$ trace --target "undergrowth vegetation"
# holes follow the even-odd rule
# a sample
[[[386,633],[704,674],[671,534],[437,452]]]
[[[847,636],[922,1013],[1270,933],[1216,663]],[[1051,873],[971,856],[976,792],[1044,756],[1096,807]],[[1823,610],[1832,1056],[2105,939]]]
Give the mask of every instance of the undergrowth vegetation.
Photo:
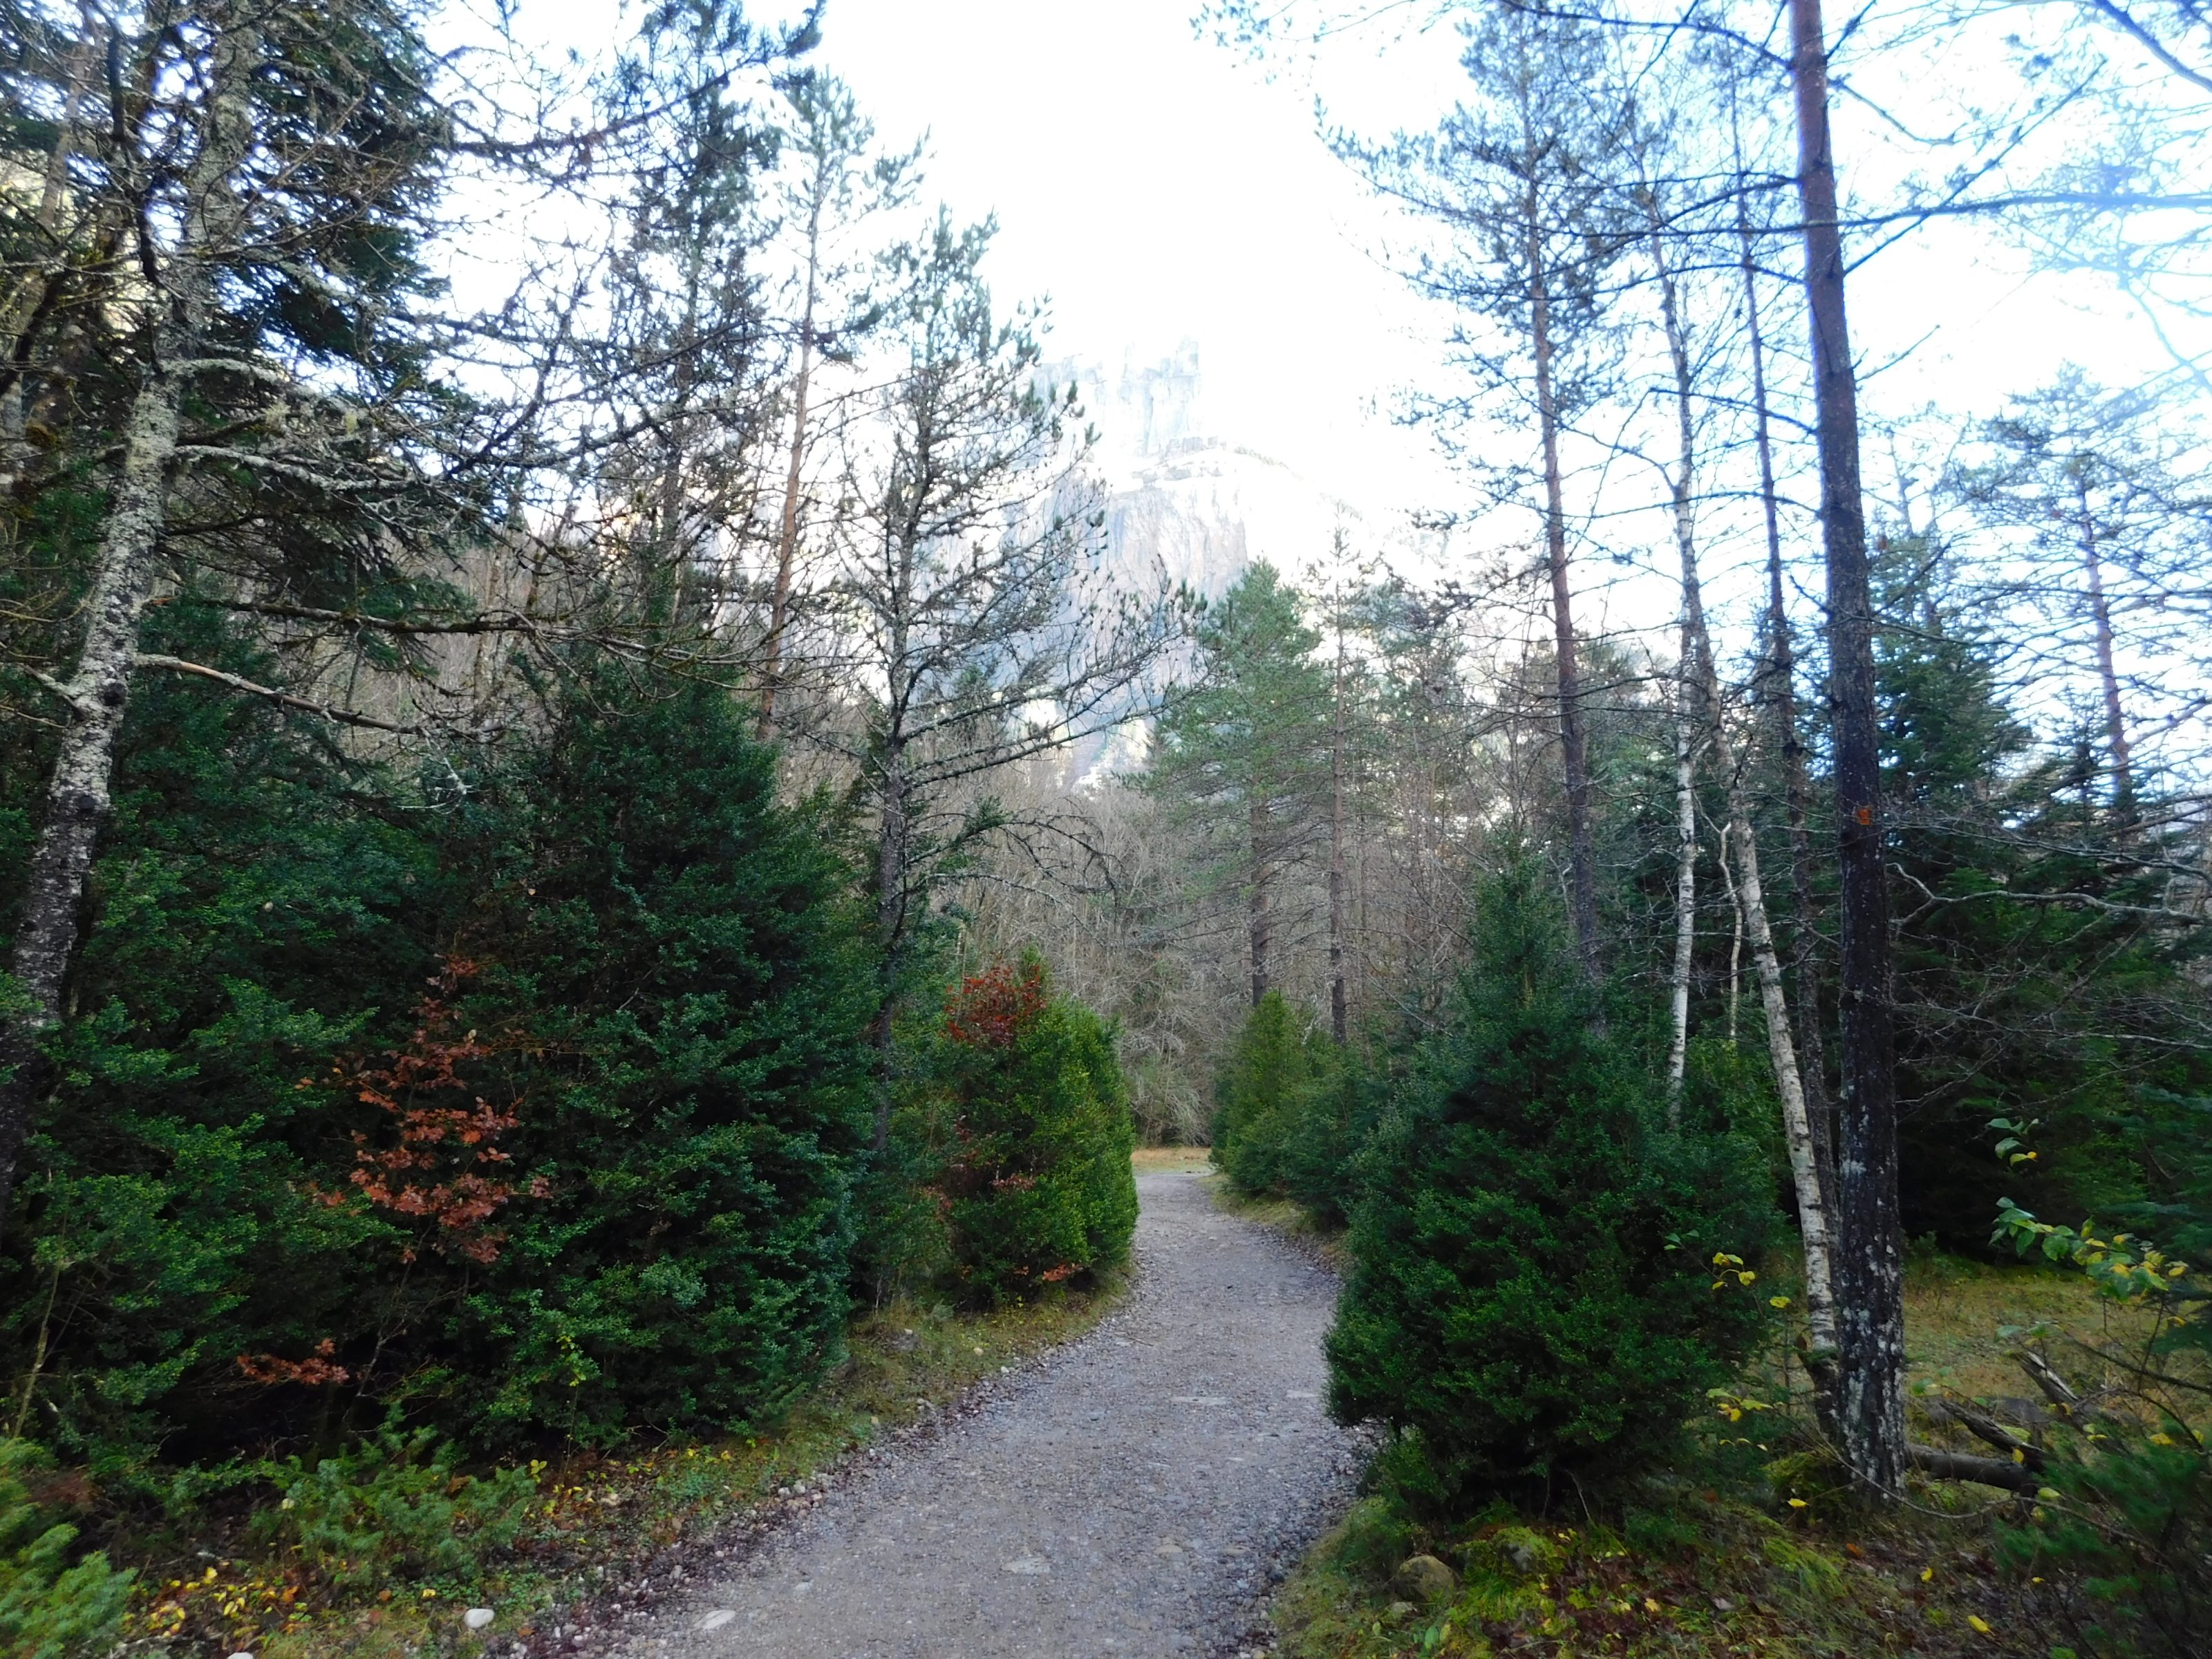
[[[232,1470],[234,1502],[189,1504],[171,1521],[148,1519],[126,1540],[138,1573],[111,1571],[101,1556],[58,1572],[70,1528],[60,1516],[88,1514],[90,1493],[81,1482],[52,1484],[34,1505],[21,1483],[0,1489],[0,1516],[20,1534],[35,1521],[61,1533],[13,1566],[0,1616],[56,1633],[60,1647],[23,1650],[43,1659],[104,1654],[117,1635],[157,1638],[184,1652],[252,1651],[265,1659],[393,1659],[404,1653],[483,1653],[574,1619],[614,1583],[653,1575],[748,1510],[780,1503],[848,1453],[945,1409],[975,1382],[1081,1333],[1115,1305],[1123,1281],[1106,1269],[1088,1295],[1054,1291],[975,1314],[944,1301],[894,1304],[854,1323],[844,1359],[818,1388],[759,1431],[591,1451],[472,1474],[458,1465],[453,1446],[421,1433],[378,1435],[331,1459],[278,1459]],[[496,1622],[479,1637],[460,1621],[469,1606],[493,1607]]]
[[[2187,1261],[2130,1228],[2046,1222],[2007,1200],[1981,1260],[1917,1245],[1906,1283],[1911,1428],[1926,1465],[1900,1504],[1878,1504],[1856,1486],[1834,1446],[1808,1346],[1802,1263],[1776,1234],[1772,1139],[1740,1131],[1772,1107],[1753,1080],[1706,1055],[1674,1102],[1651,1090],[1638,1032],[1604,1018],[1564,944],[1554,903],[1533,871],[1509,863],[1477,895],[1483,927],[1443,1029],[1376,1073],[1386,1103],[1342,1179],[1344,1287],[1328,1346],[1332,1408],[1344,1421],[1379,1420],[1391,1431],[1354,1515],[1315,1553],[1276,1610],[1298,1659],[1504,1653],[1530,1645],[1633,1654],[1969,1653],[2181,1659],[2197,1650],[2212,1549],[2212,1388],[2203,1288]],[[1327,1044],[1262,1001],[1221,1083],[1228,1152],[1216,1154],[1231,1200],[1261,1220],[1327,1229],[1332,1211],[1302,1200],[1290,1176],[1298,1139],[1328,1137],[1347,1059],[1308,1063]],[[2164,1198],[2131,1206],[2129,1218],[2173,1238],[2201,1239],[2212,1190],[2177,1149]],[[2034,1126],[2009,1119],[1990,1126],[1996,1160],[2028,1161]],[[2167,1099],[2171,1121],[2191,1122],[2197,1102]]]
[[[2022,1498],[1957,1486],[1924,1487],[1907,1506],[1867,1505],[1818,1435],[1803,1369],[1786,1339],[1760,1350],[1686,1423],[1670,1457],[1625,1480],[1439,1509],[1415,1443],[1395,1442],[1370,1470],[1366,1495],[1294,1573],[1273,1609],[1285,1659],[1484,1658],[1529,1650],[1707,1659],[1907,1653],[1935,1659],[1982,1653],[2040,1659],[2147,1654],[2173,1659],[2195,1652],[2196,1632],[2174,1613],[2204,1605],[2190,1574],[2202,1553],[2200,1443],[2173,1422],[2162,1466],[2147,1470],[2138,1455],[2158,1420],[2131,1415],[2103,1442],[2071,1431],[2071,1416],[2009,1396],[2024,1371],[2014,1354],[2033,1353],[2081,1399],[2112,1400],[2161,1323],[2154,1310],[2110,1303],[2078,1276],[2045,1267],[1992,1265],[1926,1251],[1911,1261],[1914,1416],[1930,1439],[1961,1438],[1947,1402],[2004,1411],[2048,1487]],[[1448,1589],[1401,1571],[1422,1554],[1452,1570]]]

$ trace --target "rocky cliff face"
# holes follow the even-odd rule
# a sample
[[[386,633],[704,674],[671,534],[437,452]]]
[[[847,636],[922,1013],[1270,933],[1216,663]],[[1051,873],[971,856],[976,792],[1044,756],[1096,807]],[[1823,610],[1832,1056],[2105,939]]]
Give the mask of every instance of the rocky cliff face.
[[[1154,362],[1127,361],[1117,371],[1076,360],[1048,365],[1045,376],[1058,386],[1075,383],[1086,417],[1099,434],[1091,473],[1104,491],[1108,532],[1115,562],[1133,584],[1146,585],[1160,573],[1210,599],[1224,592],[1252,560],[1264,558],[1294,577],[1327,564],[1334,532],[1343,526],[1362,552],[1375,552],[1378,531],[1356,508],[1288,467],[1212,429],[1206,419],[1198,349],[1187,343],[1173,355]]]
[[[1291,468],[1207,428],[1197,349],[1188,343],[1170,356],[1153,362],[1127,361],[1117,371],[1077,360],[1048,365],[1043,377],[1057,386],[1076,384],[1085,415],[1099,435],[1091,472],[1103,495],[1110,560],[1118,581],[1133,591],[1154,591],[1163,577],[1209,600],[1219,597],[1253,561],[1264,558],[1296,580],[1328,568],[1334,535],[1341,528],[1363,558],[1384,550],[1397,536]],[[1089,785],[1142,763],[1145,734],[1139,726],[1087,742],[1067,757],[1066,779]]]

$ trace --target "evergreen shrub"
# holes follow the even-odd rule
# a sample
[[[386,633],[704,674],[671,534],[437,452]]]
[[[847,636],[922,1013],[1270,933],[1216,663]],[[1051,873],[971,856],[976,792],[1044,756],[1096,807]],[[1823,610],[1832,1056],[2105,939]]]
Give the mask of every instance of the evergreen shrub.
[[[1301,1097],[1296,1133],[1285,1149],[1281,1165],[1287,1194],[1322,1225],[1340,1228],[1348,1224],[1359,1188],[1362,1155],[1373,1135],[1389,1094],[1389,1075],[1326,1038],[1316,1038],[1310,1046],[1314,1074]]]
[[[454,1447],[429,1429],[408,1433],[388,1428],[340,1455],[314,1459],[289,1458],[270,1471],[283,1494],[279,1502],[256,1514],[252,1528],[259,1542],[279,1544],[337,1585],[368,1588],[392,1577],[474,1576],[491,1557],[514,1545],[538,1488],[530,1469],[510,1467],[478,1478],[456,1472]]]
[[[1517,861],[1485,884],[1474,957],[1450,1029],[1432,1045],[1376,1139],[1349,1237],[1352,1266],[1328,1342],[1333,1412],[1345,1422],[1379,1418],[1417,1444],[1421,1471],[1407,1494],[1450,1509],[1485,1490],[1646,1469],[1671,1447],[1707,1388],[1723,1382],[1764,1322],[1765,1301],[1731,1278],[1716,1290],[1711,1259],[1722,1251],[1752,1259],[1767,1239],[1774,1218],[1757,1151],[1724,1132],[1668,1132],[1634,1056],[1597,1026],[1595,997],[1565,950],[1549,890],[1534,866]]]
[[[94,1659],[111,1652],[119,1634],[133,1574],[111,1569],[105,1553],[94,1552],[71,1561],[77,1529],[52,1517],[33,1501],[26,1480],[46,1462],[42,1452],[21,1439],[0,1439],[0,1651],[15,1659]]]
[[[548,698],[549,720],[464,776],[441,767],[416,782],[334,758],[312,723],[216,690],[156,676],[133,701],[70,1019],[52,1042],[59,1085],[38,1124],[0,1252],[0,1369],[28,1382],[40,1437],[125,1496],[152,1452],[188,1462],[374,1431],[392,1406],[481,1450],[558,1434],[602,1443],[638,1426],[724,1427],[772,1416],[839,1358],[848,1298],[852,1175],[865,1150],[871,974],[844,862],[815,814],[777,803],[773,752],[752,738],[750,714],[714,687],[677,684],[648,695],[576,662],[573,694]],[[179,606],[162,626],[200,630],[172,648],[265,680],[270,672]]]
[[[1279,991],[1268,991],[1250,1011],[1217,1085],[1217,1112],[1212,1124],[1212,1158],[1235,1188],[1249,1196],[1287,1194],[1310,1097],[1326,1060],[1316,1053],[1328,1040],[1309,1032]]]
[[[938,1046],[952,1144],[941,1181],[954,1271],[969,1300],[988,1304],[1095,1272],[1126,1260],[1138,1214],[1133,1170],[1134,1129],[1109,1028],[1091,1010],[1054,992],[1043,963],[1030,957],[966,979],[950,999]]]
[[[844,867],[818,821],[777,804],[773,751],[752,738],[749,710],[702,684],[625,705],[618,687],[570,700],[562,722],[488,813],[489,880],[471,927],[489,959],[467,1012],[483,1034],[513,1033],[512,1092],[511,1170],[544,1194],[507,1206],[496,1261],[442,1257],[451,1304],[424,1316],[441,1372],[416,1387],[483,1444],[556,1431],[590,1441],[610,1441],[635,1425],[695,1429],[753,1425],[779,1412],[842,1357],[854,1232],[852,1178],[866,1147],[871,975]]]

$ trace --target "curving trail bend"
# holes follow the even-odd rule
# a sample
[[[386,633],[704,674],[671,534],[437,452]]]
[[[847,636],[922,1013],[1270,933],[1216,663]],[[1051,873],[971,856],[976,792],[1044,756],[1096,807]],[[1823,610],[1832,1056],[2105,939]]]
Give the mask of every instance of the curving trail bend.
[[[1017,1376],[942,1436],[860,1462],[809,1513],[696,1591],[625,1632],[620,1650],[637,1659],[1133,1659],[1230,1654],[1251,1643],[1271,1585],[1349,1500],[1364,1451],[1358,1436],[1327,1420],[1321,1346],[1337,1286],[1331,1274],[1262,1229],[1215,1210],[1196,1176],[1157,1172],[1139,1176],[1139,1284],[1128,1304],[1095,1331]]]

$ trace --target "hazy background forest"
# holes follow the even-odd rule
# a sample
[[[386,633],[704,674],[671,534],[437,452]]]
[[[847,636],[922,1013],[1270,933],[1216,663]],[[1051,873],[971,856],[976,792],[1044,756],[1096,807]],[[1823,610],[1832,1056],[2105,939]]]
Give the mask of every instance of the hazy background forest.
[[[2075,1574],[2046,1626],[2085,1651],[2185,1650],[2209,1587],[2199,1262],[2212,1242],[2208,907],[2212,533],[2203,129],[2212,108],[2212,29],[2188,3],[1881,6],[1822,25],[1817,6],[1140,6],[1040,43],[1042,8],[778,9],[689,0],[624,13],[198,0],[167,8],[12,4],[0,18],[6,176],[0,182],[0,909],[13,942],[0,1012],[2,1635],[55,1656],[132,1638],[215,1642],[240,1624],[156,1587],[203,1533],[276,1552],[308,1604],[513,1553],[546,1458],[767,1431],[846,1364],[856,1319],[1076,1302],[1115,1283],[1134,1227],[1133,1144],[1207,1146],[1230,1190],[1346,1230],[1331,1408],[1393,1431],[1381,1487],[1425,1526],[1669,1466],[1759,1354],[1832,1488],[1877,1505],[1944,1482],[2017,1499],[2015,1561]],[[2127,1356],[2027,1338],[2019,1366],[2064,1422],[2031,1430],[1907,1395],[1906,1256],[2055,1261],[2149,1322]],[[1101,132],[1060,88],[1120,89]]]

